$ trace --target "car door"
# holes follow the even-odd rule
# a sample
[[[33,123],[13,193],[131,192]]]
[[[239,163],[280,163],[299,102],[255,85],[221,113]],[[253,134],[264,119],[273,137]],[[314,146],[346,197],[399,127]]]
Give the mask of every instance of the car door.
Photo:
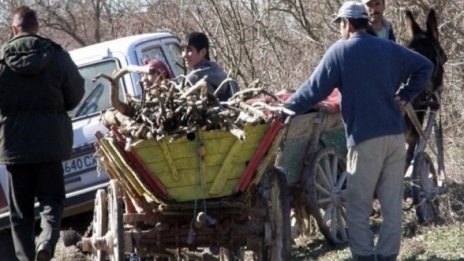
[[[99,73],[110,75],[121,65],[117,58],[112,58],[93,63],[85,64],[79,66],[79,71],[85,80],[85,94],[79,105],[73,110],[68,113],[73,121],[74,141],[71,159],[63,162],[66,191],[68,193],[100,183],[105,182],[108,178],[107,174],[99,168],[98,163],[95,157],[95,146],[94,148],[95,134],[97,131],[106,132],[107,130],[100,122],[100,112],[112,108],[109,97],[110,87],[110,82],[102,78],[94,80]],[[123,81],[120,82],[120,95],[123,96],[125,92]]]

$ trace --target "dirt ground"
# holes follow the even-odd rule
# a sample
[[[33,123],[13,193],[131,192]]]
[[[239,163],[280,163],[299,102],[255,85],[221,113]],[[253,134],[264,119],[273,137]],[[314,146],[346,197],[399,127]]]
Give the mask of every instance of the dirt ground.
[[[52,261],[83,261],[88,260],[85,255],[81,252],[74,246],[64,247],[61,237],[56,247],[55,257]],[[11,235],[11,231],[8,229],[0,231],[0,261],[16,261]],[[84,213],[76,216],[63,219],[62,225],[63,231],[69,228],[73,228],[81,233],[84,233],[92,218],[92,213]]]
[[[453,183],[449,188],[447,195],[447,206],[442,206],[440,210],[444,220],[443,224],[430,227],[419,226],[416,221],[414,211],[404,211],[404,233],[400,260],[410,261],[419,260],[431,260],[464,261],[464,228],[464,183]],[[292,253],[292,260],[298,261],[302,260],[307,261],[313,260],[324,261],[350,260],[350,256],[349,249],[347,245],[335,247],[328,245],[320,233],[316,231],[312,235],[298,238],[295,242]],[[54,261],[87,261],[91,259],[74,246],[64,247],[61,238],[57,245]],[[63,231],[72,228],[82,234],[84,234],[92,219],[92,213],[87,213],[64,219],[62,223]],[[0,231],[0,261],[15,261],[14,250],[9,229]],[[251,260],[249,257],[244,260]]]
[[[64,247],[62,239],[61,237],[57,244],[56,248],[54,261],[85,261],[90,259],[74,246]],[[89,212],[90,213],[86,213],[64,219],[62,225],[62,231],[72,228],[78,232],[83,235],[87,229],[87,227],[91,224],[93,213]]]

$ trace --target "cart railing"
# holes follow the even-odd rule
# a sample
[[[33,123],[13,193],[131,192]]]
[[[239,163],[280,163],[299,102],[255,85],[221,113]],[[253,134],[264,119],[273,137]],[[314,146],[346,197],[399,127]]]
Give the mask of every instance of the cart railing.
[[[97,134],[98,142],[98,153],[104,165],[112,178],[119,180],[127,194],[136,199],[143,199],[149,203],[164,204],[170,202],[184,202],[193,200],[225,197],[246,191],[250,185],[258,181],[265,168],[270,161],[282,138],[282,123],[276,118],[272,123],[245,126],[244,130],[248,139],[241,141],[229,132],[220,130],[200,131],[182,137],[170,142],[170,137],[160,140],[153,139],[133,141],[128,145],[115,127],[105,135]]]
[[[285,169],[287,174],[287,181],[289,185],[297,184],[301,184],[302,180],[302,174],[304,166],[308,164],[312,157],[321,146],[328,147],[333,147],[344,155],[346,151],[346,142],[343,124],[340,113],[329,113],[323,110],[313,112],[293,117],[289,124],[283,145],[279,154],[277,164]]]

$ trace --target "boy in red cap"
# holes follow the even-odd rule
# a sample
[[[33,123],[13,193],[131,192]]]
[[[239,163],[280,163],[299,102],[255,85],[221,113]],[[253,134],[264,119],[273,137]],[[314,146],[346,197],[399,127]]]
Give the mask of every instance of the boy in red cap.
[[[159,85],[163,80],[167,80],[172,78],[171,72],[169,70],[165,63],[157,59],[146,59],[145,61],[144,59],[144,63],[150,70],[150,74],[144,75],[141,80],[143,88],[146,90],[150,89]]]

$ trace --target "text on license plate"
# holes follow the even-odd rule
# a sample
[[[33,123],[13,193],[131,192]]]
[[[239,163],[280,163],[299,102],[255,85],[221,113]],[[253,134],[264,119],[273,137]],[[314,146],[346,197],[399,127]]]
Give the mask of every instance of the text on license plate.
[[[94,168],[97,164],[94,152],[77,157],[73,158],[69,160],[63,162],[63,163],[64,174],[77,173],[75,172],[86,171],[85,170]]]

